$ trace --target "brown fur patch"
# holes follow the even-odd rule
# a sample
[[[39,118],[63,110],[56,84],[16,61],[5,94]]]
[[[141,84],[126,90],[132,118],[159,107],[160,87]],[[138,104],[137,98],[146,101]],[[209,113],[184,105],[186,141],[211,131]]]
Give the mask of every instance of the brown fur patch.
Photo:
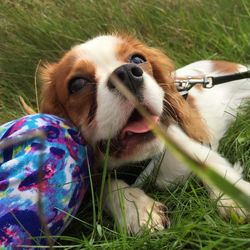
[[[72,68],[69,75],[68,75],[67,79],[69,82],[69,80],[74,78],[81,77],[88,79],[93,82],[98,82],[96,81],[95,72],[95,66],[91,63],[85,60],[81,60],[77,62]]]
[[[212,61],[212,63],[213,71],[227,73],[237,73],[239,70],[239,65],[235,63],[224,61]]]
[[[94,124],[93,119],[95,115],[96,107],[96,90],[95,67],[90,62],[84,61],[75,62],[74,52],[70,51],[57,64],[47,64],[42,70],[42,78],[43,80],[41,110],[42,112],[56,115],[70,119],[78,128],[83,123],[87,126],[93,126]],[[90,84],[84,87],[84,91],[80,91],[73,94],[69,94],[68,85],[70,80],[80,77],[84,77],[90,80]]]
[[[65,80],[71,70],[74,61],[74,57],[71,53],[67,53],[62,59],[59,63],[48,64],[44,65],[41,69],[41,77],[43,81],[42,90],[41,97],[42,95],[41,106],[41,112],[45,113],[52,114],[64,117],[67,117],[66,111],[61,102],[60,99],[67,99],[67,93],[65,93],[63,85],[65,84]]]
[[[143,70],[151,75],[153,74],[151,65],[148,61],[147,55],[145,51],[145,47],[146,48],[141,42],[134,38],[128,35],[118,35],[122,42],[117,48],[116,51],[117,59],[121,61],[126,63],[127,61],[129,64],[129,59],[132,55],[137,54],[143,55],[145,57],[146,61],[145,63],[139,65]]]

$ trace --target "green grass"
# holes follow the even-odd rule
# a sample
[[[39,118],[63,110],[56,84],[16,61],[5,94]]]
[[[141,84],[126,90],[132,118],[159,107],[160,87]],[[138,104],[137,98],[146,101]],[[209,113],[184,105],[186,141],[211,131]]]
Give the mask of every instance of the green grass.
[[[250,65],[250,0],[220,0],[216,1],[188,0],[171,1],[157,0],[153,1],[133,0],[118,1],[112,0],[80,1],[58,1],[40,0],[13,1],[1,0],[0,5],[0,124],[25,114],[18,100],[18,95],[22,95],[30,106],[36,107],[35,86],[37,65],[45,61],[55,61],[73,45],[99,34],[115,31],[131,33],[152,46],[161,48],[175,63],[176,68],[200,59],[225,59]],[[90,201],[84,204],[77,217],[85,222],[74,220],[58,242],[63,247],[98,249],[218,249],[246,249],[250,247],[250,224],[242,225],[233,220],[225,221],[217,215],[215,203],[211,202],[204,188],[197,179],[193,178],[186,183],[171,190],[163,192],[158,191],[152,186],[148,187],[148,193],[157,200],[164,202],[169,209],[172,228],[162,232],[131,237],[126,235],[115,226],[110,218],[103,216],[103,225],[93,228],[93,209]],[[240,115],[237,120],[221,143],[221,151],[232,161],[241,161],[245,167],[245,175],[250,181],[250,107],[248,107],[245,114]]]

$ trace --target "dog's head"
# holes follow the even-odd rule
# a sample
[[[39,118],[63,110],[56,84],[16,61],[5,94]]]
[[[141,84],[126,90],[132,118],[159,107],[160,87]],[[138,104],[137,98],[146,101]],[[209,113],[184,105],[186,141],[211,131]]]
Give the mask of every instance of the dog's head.
[[[155,137],[143,117],[139,114],[131,103],[116,87],[113,81],[114,76],[133,94],[149,113],[153,121],[160,124],[168,124],[171,119],[177,121],[187,134],[197,140],[204,141],[207,137],[203,124],[196,110],[191,107],[178,93],[171,75],[173,68],[172,64],[168,57],[158,50],[148,47],[130,36],[110,35],[97,37],[82,44],[76,46],[66,53],[58,63],[46,65],[42,72],[43,83],[41,108],[42,112],[61,116],[71,120],[79,129],[89,143],[96,146],[103,153],[110,138],[110,156],[115,164],[120,164],[131,161],[139,161],[151,157],[163,149],[163,143]]]

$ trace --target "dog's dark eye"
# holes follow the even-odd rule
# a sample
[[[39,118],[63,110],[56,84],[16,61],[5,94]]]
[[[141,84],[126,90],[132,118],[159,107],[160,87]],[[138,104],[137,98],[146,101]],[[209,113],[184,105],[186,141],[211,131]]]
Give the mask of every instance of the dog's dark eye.
[[[135,54],[131,56],[129,60],[130,63],[139,64],[145,63],[146,61],[145,57],[143,55],[137,54]]]
[[[69,87],[68,85],[69,91],[70,92],[68,93],[73,94],[83,89],[89,82],[90,81],[84,78],[74,78],[76,79],[72,79],[69,83]]]

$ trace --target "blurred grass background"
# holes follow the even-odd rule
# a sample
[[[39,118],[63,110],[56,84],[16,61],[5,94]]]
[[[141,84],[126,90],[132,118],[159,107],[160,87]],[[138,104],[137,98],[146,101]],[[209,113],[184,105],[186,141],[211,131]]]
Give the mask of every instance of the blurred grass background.
[[[115,31],[131,33],[151,46],[160,48],[172,59],[177,67],[202,59],[223,59],[250,65],[250,0],[213,0],[209,1],[201,0],[126,0],[122,1],[110,0],[87,0],[83,1],[63,0],[58,1],[40,0],[0,0],[0,124],[25,114],[17,96],[21,95],[29,105],[36,108],[35,83],[38,79],[36,71],[38,65],[47,61],[55,61],[72,46],[94,36]],[[113,227],[113,222],[108,218],[103,218],[105,228],[100,225],[98,230],[93,234],[91,203],[85,204],[77,216],[80,219],[91,224],[87,225],[75,219],[58,242],[62,248],[117,249],[250,249],[250,224],[242,225],[235,220],[225,222],[216,212],[216,205],[210,201],[202,185],[195,177],[184,184],[166,192],[155,191],[155,187],[148,187],[150,195],[166,204],[169,209],[172,226],[170,230],[157,233],[131,237]],[[245,175],[250,181],[250,107],[246,107],[244,114],[239,115],[221,144],[221,151],[232,161],[240,161],[245,167]]]

